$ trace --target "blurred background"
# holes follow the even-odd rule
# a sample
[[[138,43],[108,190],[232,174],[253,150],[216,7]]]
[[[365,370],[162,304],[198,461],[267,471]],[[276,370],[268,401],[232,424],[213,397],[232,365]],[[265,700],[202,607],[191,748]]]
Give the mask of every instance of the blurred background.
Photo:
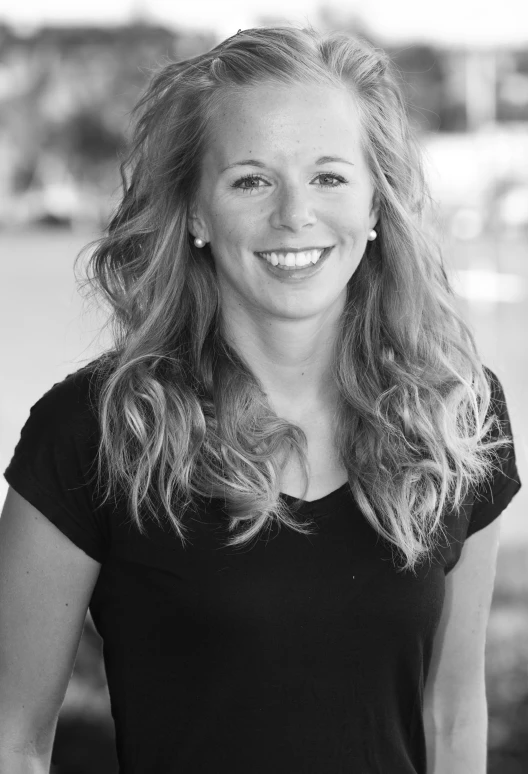
[[[498,374],[506,391],[514,431],[519,470],[525,486],[503,516],[502,541],[487,644],[487,676],[489,711],[489,771],[493,774],[526,774],[528,767],[528,471],[527,459],[528,301],[528,6],[524,0],[449,0],[430,4],[415,0],[346,0],[321,3],[304,0],[195,0],[190,4],[159,0],[91,0],[90,4],[65,3],[61,0],[0,0],[0,305],[3,367],[0,374],[0,467],[5,470],[31,406],[53,384],[99,354],[107,346],[103,312],[82,300],[72,266],[80,249],[101,233],[119,196],[118,160],[129,135],[129,113],[153,70],[168,60],[184,58],[205,51],[240,28],[278,23],[310,24],[323,29],[345,29],[357,32],[388,51],[401,72],[414,123],[422,139],[430,185],[437,208],[433,220],[461,308],[476,337],[484,362]],[[88,617],[74,672],[59,721],[53,760],[52,774],[104,774],[117,771],[100,641]],[[3,503],[8,484],[1,478],[0,498]]]

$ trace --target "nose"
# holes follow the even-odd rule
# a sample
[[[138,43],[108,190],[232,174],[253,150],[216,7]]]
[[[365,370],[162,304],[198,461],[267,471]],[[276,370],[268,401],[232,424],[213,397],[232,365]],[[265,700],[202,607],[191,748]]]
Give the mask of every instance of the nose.
[[[274,229],[285,229],[294,232],[299,231],[306,227],[314,225],[317,220],[310,194],[304,187],[292,184],[283,188],[277,195],[274,208],[269,221]]]

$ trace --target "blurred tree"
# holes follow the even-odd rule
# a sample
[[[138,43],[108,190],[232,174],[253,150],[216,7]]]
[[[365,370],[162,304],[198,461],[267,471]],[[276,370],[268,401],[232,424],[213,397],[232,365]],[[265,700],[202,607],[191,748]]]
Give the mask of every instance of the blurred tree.
[[[528,121],[528,50],[504,52],[499,58],[500,68],[497,86],[497,119],[503,122],[507,121],[524,122]]]
[[[89,110],[85,107],[81,107],[78,111],[53,128],[47,137],[46,147],[64,158],[69,170],[79,182],[88,182],[97,184],[104,175],[106,166],[117,166],[120,152],[124,145],[124,133],[113,127],[108,125],[105,119],[105,111],[103,105],[100,110],[95,109]]]
[[[389,45],[383,45],[401,75],[401,84],[408,102],[411,121],[419,131],[450,131],[453,127],[453,118],[458,124],[458,115],[450,104],[448,80],[446,74],[448,55],[445,51],[426,44],[412,44],[403,48]],[[360,16],[347,8],[332,6],[322,8],[319,13],[318,26],[328,30],[343,30],[359,36],[377,47],[382,46],[375,32],[367,26]],[[463,103],[461,113],[464,114]]]
[[[5,155],[11,168],[0,171],[10,182],[12,193],[22,193],[27,190],[37,191],[70,179],[81,189],[85,186],[88,196],[109,197],[118,183],[118,156],[128,137],[131,111],[153,70],[167,61],[192,56],[211,47],[214,41],[206,34],[189,35],[163,27],[139,24],[114,28],[76,27],[45,27],[22,39],[5,26],[0,28],[0,60],[3,66],[0,84],[0,139],[9,146]]]
[[[410,117],[416,127],[423,131],[442,131],[447,128],[444,113],[446,82],[444,66],[444,56],[442,52],[428,45],[412,45],[402,49],[388,48],[392,60],[403,75],[403,87],[409,106]]]

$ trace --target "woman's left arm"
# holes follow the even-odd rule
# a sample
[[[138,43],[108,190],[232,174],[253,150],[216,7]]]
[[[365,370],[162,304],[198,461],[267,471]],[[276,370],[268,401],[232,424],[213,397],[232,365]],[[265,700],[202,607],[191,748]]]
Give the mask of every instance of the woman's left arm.
[[[427,774],[486,774],[488,717],[485,681],[485,642],[496,569],[501,517],[497,517],[491,524],[470,536],[466,541],[457,564],[446,576],[446,593],[442,615],[435,638],[431,663],[424,694],[424,716],[427,750]]]

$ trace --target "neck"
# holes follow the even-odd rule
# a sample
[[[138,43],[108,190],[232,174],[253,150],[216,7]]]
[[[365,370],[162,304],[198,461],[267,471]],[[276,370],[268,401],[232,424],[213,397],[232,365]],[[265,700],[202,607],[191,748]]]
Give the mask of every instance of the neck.
[[[309,408],[330,408],[335,405],[335,388],[330,379],[334,345],[340,316],[334,312],[305,319],[274,319],[263,322],[244,316],[244,320],[230,318],[224,321],[225,331],[229,342],[244,360],[260,382],[267,395],[274,410],[281,416],[300,416]]]

